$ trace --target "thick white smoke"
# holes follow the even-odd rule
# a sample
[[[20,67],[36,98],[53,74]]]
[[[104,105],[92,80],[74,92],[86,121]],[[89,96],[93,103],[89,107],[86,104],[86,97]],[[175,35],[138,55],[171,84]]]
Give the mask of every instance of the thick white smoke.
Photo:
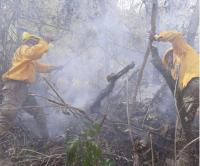
[[[71,104],[79,107],[84,108],[94,100],[100,90],[107,84],[105,79],[108,74],[112,72],[117,72],[123,67],[128,64],[133,60],[138,61],[135,57],[139,53],[135,51],[137,50],[132,50],[127,47],[131,41],[131,37],[126,27],[121,20],[117,10],[116,6],[108,6],[109,8],[106,14],[100,13],[103,14],[95,19],[88,19],[77,23],[77,22],[72,23],[71,30],[67,33],[58,41],[54,43],[55,47],[49,51],[47,56],[49,63],[53,63],[55,65],[64,65],[63,70],[56,73],[52,75],[52,80],[55,84],[58,89],[62,93],[65,100]]]
[[[45,56],[43,61],[56,65],[64,65],[64,68],[60,71],[49,74],[48,79],[53,83],[60,94],[68,104],[85,109],[91,104],[99,92],[105,87],[107,83],[105,78],[110,73],[119,71],[122,68],[133,61],[139,66],[143,58],[145,52],[144,47],[138,47],[140,42],[145,43],[146,39],[144,34],[137,34],[137,32],[147,33],[144,30],[149,28],[142,27],[138,27],[138,25],[142,25],[141,22],[148,24],[148,20],[136,20],[134,26],[127,26],[126,17],[122,17],[119,7],[119,3],[115,2],[105,3],[107,5],[102,7],[100,3],[94,9],[94,5],[93,1],[87,0],[77,0],[74,11],[75,12],[71,19],[69,30],[59,35],[59,39],[54,44],[54,48],[50,49],[46,57]],[[179,11],[174,11],[174,7],[160,4],[159,9],[159,21],[158,30],[175,29],[177,24],[178,26],[177,30],[180,30],[182,26],[182,19],[178,23],[172,15],[174,14],[184,19],[184,17],[179,16]],[[45,111],[49,114],[48,119],[48,126],[52,135],[62,134],[65,127],[67,127],[72,118],[64,115],[62,113],[58,114],[54,109],[48,109]],[[148,70],[146,70],[146,77],[148,81],[152,75],[152,66],[150,70],[148,65]],[[142,19],[145,14],[145,9],[143,4],[139,12],[142,16]],[[163,44],[158,46],[163,49],[160,50],[161,54],[165,48],[170,46],[169,45]],[[143,41],[137,40],[136,36],[144,36]],[[50,96],[50,90],[44,92],[46,96]],[[150,94],[145,87],[145,94]],[[141,21],[140,24],[137,25],[137,21]],[[129,18],[131,15],[131,11],[125,11],[130,12]],[[167,104],[162,106],[166,108]],[[138,9],[141,5],[137,5]],[[178,6],[178,3],[173,2]],[[163,20],[169,20],[164,22]]]

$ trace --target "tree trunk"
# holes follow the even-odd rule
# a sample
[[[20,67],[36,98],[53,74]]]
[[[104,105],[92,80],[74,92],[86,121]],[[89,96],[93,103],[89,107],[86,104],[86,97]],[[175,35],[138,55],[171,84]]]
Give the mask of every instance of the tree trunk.
[[[156,47],[153,47],[151,48],[152,60],[151,62],[153,65],[160,73],[164,78],[166,81],[173,95],[174,92],[175,84],[175,83],[174,79],[172,77],[170,72],[166,70],[162,64],[161,58],[159,56],[158,51]]]
[[[194,11],[193,12],[191,16],[191,17],[188,28],[187,36],[187,40],[190,45],[194,47],[194,42],[196,34],[198,29],[199,23],[199,0],[197,0]]]

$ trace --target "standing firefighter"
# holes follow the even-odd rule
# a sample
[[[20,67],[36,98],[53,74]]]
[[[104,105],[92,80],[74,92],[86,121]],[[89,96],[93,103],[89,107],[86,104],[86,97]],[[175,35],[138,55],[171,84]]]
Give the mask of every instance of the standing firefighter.
[[[46,124],[46,119],[45,115],[43,111],[40,107],[37,107],[37,103],[36,99],[32,96],[28,96],[28,86],[35,81],[37,72],[43,73],[47,73],[57,68],[51,65],[38,63],[37,60],[41,58],[44,53],[48,51],[49,43],[43,39],[37,36],[27,33],[29,32],[24,32],[22,36],[23,43],[16,51],[13,57],[12,62],[12,66],[2,77],[4,82],[3,93],[3,97],[2,104],[0,108],[0,135],[3,135],[8,132],[11,126],[17,115],[18,110],[20,110],[23,106],[25,111],[32,115],[37,122],[38,128],[40,133],[43,138],[48,138],[48,132]]]
[[[168,49],[165,54],[163,59],[163,63],[166,69],[170,70],[171,74],[173,78],[177,83],[177,89],[179,90],[183,103],[183,105],[184,109],[179,110],[182,117],[185,124],[185,133],[187,138],[190,139],[190,135],[191,131],[190,126],[195,116],[195,114],[199,106],[199,57],[195,50],[185,41],[181,33],[174,31],[165,31],[167,32],[162,32],[158,35],[155,35],[154,38],[156,41],[160,41],[169,42],[172,44],[172,48]]]

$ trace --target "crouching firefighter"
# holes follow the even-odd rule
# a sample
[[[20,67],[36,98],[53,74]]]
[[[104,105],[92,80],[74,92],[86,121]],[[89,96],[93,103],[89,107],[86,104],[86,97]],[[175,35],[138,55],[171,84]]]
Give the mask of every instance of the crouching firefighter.
[[[158,41],[169,42],[172,44],[172,48],[168,49],[164,55],[163,62],[164,65],[167,70],[170,70],[172,78],[174,79],[177,85],[178,93],[179,91],[182,101],[183,105],[183,109],[179,109],[180,116],[182,117],[183,121],[184,128],[187,140],[191,140],[192,139],[191,130],[191,125],[195,116],[196,113],[199,107],[199,57],[195,50],[185,41],[181,33],[174,31],[166,31],[154,36],[154,40]]]
[[[26,111],[33,116],[37,123],[40,134],[43,138],[48,138],[48,132],[46,124],[46,118],[44,113],[41,107],[37,107],[37,103],[36,99],[32,96],[28,96],[28,88],[30,84],[34,83],[37,73],[47,73],[58,68],[52,65],[42,64],[36,61],[41,58],[44,54],[44,53],[48,51],[49,45],[48,41],[46,41],[39,36],[33,35],[25,31],[22,36],[22,45],[18,48],[14,54],[12,61],[12,65],[10,69],[4,74],[3,74],[2,78],[4,82],[4,86],[2,90],[3,92],[3,97],[2,104],[0,107],[0,136],[6,134],[12,126],[15,119],[18,111],[22,108]],[[30,105],[34,107],[26,107]]]

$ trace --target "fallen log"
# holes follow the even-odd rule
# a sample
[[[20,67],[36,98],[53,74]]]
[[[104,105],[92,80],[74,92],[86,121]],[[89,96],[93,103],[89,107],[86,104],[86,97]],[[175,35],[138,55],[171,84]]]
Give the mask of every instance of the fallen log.
[[[107,80],[109,83],[106,88],[101,91],[92,104],[89,109],[92,112],[97,112],[98,108],[100,108],[102,100],[110,94],[114,88],[116,81],[122,76],[127,73],[130,69],[134,68],[135,64],[133,61],[132,63],[123,68],[122,70],[115,74],[113,73],[107,76]]]

